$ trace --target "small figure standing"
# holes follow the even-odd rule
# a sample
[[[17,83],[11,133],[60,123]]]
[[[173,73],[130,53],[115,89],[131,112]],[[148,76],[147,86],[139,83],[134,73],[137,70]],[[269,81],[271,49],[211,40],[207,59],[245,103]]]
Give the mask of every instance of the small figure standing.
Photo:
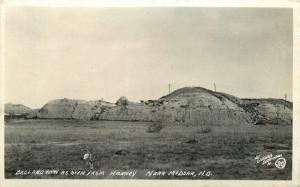
[[[90,170],[92,170],[94,168],[93,165],[95,159],[93,158],[91,153],[89,152],[91,151],[86,150],[88,151],[84,154],[83,158],[85,161],[86,165],[88,165]]]

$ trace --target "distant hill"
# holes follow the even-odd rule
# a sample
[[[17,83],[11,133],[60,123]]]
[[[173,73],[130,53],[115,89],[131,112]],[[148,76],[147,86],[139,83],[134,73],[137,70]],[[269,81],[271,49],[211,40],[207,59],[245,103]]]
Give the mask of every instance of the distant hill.
[[[21,114],[25,114],[33,112],[31,108],[28,107],[21,104],[16,104],[9,103],[5,104],[5,113]]]
[[[111,103],[101,100],[88,101],[68,99],[58,99],[47,102],[36,114],[38,118],[55,119],[101,120],[114,120],[137,121],[163,121],[202,125],[214,124],[218,125],[237,124],[292,124],[292,103],[281,99],[242,99],[226,93],[217,92],[201,87],[185,87],[176,90],[156,100],[149,100],[138,103],[130,102],[124,96],[117,100],[116,103]],[[23,110],[32,111],[30,108],[23,107]]]
[[[24,105],[20,104],[18,104],[6,103],[4,107],[5,112],[5,116],[16,117],[32,118],[36,117],[36,115],[35,111],[28,107]]]

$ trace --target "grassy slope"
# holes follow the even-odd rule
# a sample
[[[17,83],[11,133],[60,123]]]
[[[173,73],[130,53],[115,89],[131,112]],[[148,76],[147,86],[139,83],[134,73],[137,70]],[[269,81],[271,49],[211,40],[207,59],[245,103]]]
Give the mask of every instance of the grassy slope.
[[[135,169],[139,171],[137,178],[145,178],[144,173],[149,170],[153,169],[157,170],[161,169],[168,170],[174,169],[197,170],[210,170],[214,173],[209,179],[291,179],[291,172],[292,126],[210,126],[211,131],[203,134],[200,127],[192,126],[188,127],[181,125],[167,125],[158,133],[147,133],[147,129],[150,123],[140,122],[94,121],[50,120],[28,120],[10,122],[5,125],[5,171],[6,177],[11,178],[17,169],[64,169],[83,170],[85,167],[82,157],[87,148],[96,155],[95,170],[101,169],[107,171],[115,169],[122,170]],[[287,167],[283,170],[279,170],[274,167],[258,165],[253,158],[257,155],[265,155],[269,153],[282,153],[287,160]],[[285,147],[283,151],[278,145]],[[63,176],[56,176],[55,178],[63,178]],[[78,179],[79,176],[72,176]]]

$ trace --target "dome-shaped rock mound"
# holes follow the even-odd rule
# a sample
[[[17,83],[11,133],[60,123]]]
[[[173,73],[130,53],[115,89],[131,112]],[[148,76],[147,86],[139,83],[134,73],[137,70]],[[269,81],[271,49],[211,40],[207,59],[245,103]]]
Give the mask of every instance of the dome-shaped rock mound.
[[[230,124],[247,124],[251,123],[251,118],[247,112],[241,107],[239,103],[241,102],[239,98],[230,95],[212,91],[204,88],[198,87],[185,87],[177,90],[159,99],[164,101],[165,105],[164,119],[168,119],[168,117],[170,121],[177,121],[186,122],[194,124],[204,125],[211,124],[219,124],[223,125]]]
[[[76,100],[68,99],[64,98],[66,99],[61,99],[53,100],[47,103],[39,110],[38,114],[37,114],[39,118],[50,118],[65,119],[69,119],[73,118],[72,115],[74,111],[78,104],[84,103],[87,101],[81,100]]]

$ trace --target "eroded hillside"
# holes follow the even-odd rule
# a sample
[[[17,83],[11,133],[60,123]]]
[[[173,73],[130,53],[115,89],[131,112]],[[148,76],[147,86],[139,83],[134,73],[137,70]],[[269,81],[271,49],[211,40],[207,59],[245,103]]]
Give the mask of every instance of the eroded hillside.
[[[54,100],[47,103],[39,110],[35,113],[38,118],[92,120],[113,120],[136,121],[162,121],[204,125],[211,124],[219,125],[234,124],[292,124],[292,103],[290,102],[278,99],[243,99],[224,93],[216,92],[200,87],[187,87],[176,90],[156,100],[142,101],[138,103],[128,101],[126,97],[122,97],[115,103],[110,103],[102,100],[86,101],[82,100],[62,99]]]

